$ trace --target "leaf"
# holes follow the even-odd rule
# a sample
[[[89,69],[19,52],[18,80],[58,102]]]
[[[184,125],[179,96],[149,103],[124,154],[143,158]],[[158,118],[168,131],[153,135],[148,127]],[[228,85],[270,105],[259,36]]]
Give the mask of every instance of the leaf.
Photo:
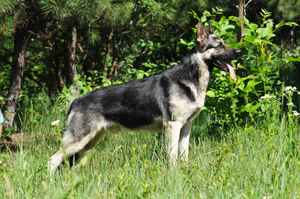
[[[293,22],[287,22],[283,24],[291,27],[292,25],[299,26],[297,23]]]
[[[244,22],[249,28],[249,21],[245,16],[244,18]]]
[[[232,21],[235,21],[238,26],[241,26],[240,21],[241,20],[237,17],[233,16],[229,16],[229,18],[228,19]]]
[[[253,23],[252,22],[249,26],[254,33],[255,31],[258,27],[258,25]]]
[[[207,18],[204,14],[201,18],[202,23],[203,22],[206,22],[207,20]]]
[[[244,35],[247,36],[254,36],[257,34],[251,30],[252,29],[246,28],[244,30]]]
[[[226,17],[224,15],[220,20],[220,22],[224,23],[226,21]]]
[[[226,25],[222,27],[222,30],[225,30],[226,32],[230,32],[230,31],[235,29],[235,26],[231,25]]]
[[[210,90],[206,92],[206,95],[210,97],[215,97],[215,93],[212,91]]]
[[[195,11],[191,9],[191,10],[192,11],[187,13],[194,15],[192,16],[197,19],[199,22],[200,19]],[[201,20],[205,18],[201,17]],[[204,22],[203,20],[202,22]]]
[[[268,36],[270,30],[268,29],[270,28],[258,28],[256,31],[256,33],[260,34],[261,37],[265,37]]]
[[[247,36],[254,36],[254,31],[250,30],[252,29],[245,28],[244,31],[244,35]]]
[[[237,88],[240,88],[238,89],[243,90],[245,86],[245,84],[246,83],[242,82],[238,84]]]
[[[280,23],[278,23],[275,27],[275,29],[277,29],[284,25],[281,21]]]
[[[5,128],[5,131],[11,132],[15,131],[15,127],[13,126],[12,126],[8,128]]]
[[[9,111],[5,111],[5,113],[9,113],[16,114],[16,112]],[[5,116],[4,115],[4,117],[5,117]]]
[[[257,109],[262,106],[261,105],[260,103],[255,104],[257,105],[251,106],[248,111],[249,112],[253,112],[257,110],[255,109]]]
[[[283,60],[289,61],[300,62],[300,58],[288,57],[285,59]]]
[[[229,16],[229,18],[227,19],[234,21],[240,21],[240,20],[238,17],[234,16]]]
[[[262,104],[258,103],[255,105],[252,104],[254,103],[249,103],[247,104],[243,107],[242,108],[240,111],[242,112],[246,112],[244,111],[249,112],[253,112],[257,110],[255,109],[257,109],[262,106],[260,105]]]
[[[202,106],[201,112],[204,113],[212,114],[216,112],[214,107],[208,106],[204,106],[203,108]]]
[[[256,45],[258,44],[258,41],[256,36],[253,36],[245,35],[244,40],[253,44]]]
[[[144,76],[144,74],[142,73],[138,73],[137,75],[137,79],[142,79]]]
[[[256,85],[262,82],[258,80],[258,81],[254,79],[255,80],[250,80],[247,85],[243,90],[245,92],[250,92],[254,89],[255,85]]]
[[[194,46],[195,45],[194,42],[188,41],[184,39],[180,38],[180,43],[188,46]]]

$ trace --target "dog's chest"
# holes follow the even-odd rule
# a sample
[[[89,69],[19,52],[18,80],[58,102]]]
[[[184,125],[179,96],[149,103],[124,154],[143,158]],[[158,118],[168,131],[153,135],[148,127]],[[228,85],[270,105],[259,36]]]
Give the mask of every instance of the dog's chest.
[[[197,90],[197,99],[196,103],[197,103],[199,108],[202,108],[204,105],[205,98],[207,89],[211,78],[211,72],[209,70],[207,65],[203,62],[202,61],[199,67],[199,84]]]
[[[203,70],[199,70],[199,79],[198,84],[199,85],[186,82],[183,83],[190,89],[193,96],[194,96],[192,99],[187,96],[185,92],[180,92],[180,89],[179,91],[176,85],[175,84],[173,89],[177,91],[172,95],[170,97],[171,112],[176,120],[184,122],[191,121],[200,113],[201,109],[204,105],[207,87],[209,83],[211,75],[210,71],[209,70],[201,69]]]

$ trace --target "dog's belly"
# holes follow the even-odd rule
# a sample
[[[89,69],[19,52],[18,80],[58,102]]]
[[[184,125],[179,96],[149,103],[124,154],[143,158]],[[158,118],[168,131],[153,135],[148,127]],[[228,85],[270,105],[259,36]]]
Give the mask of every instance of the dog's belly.
[[[129,128],[125,126],[115,122],[112,126],[113,127],[108,128],[107,130],[113,134],[117,133],[122,129],[127,130],[125,131],[138,132],[154,132],[152,133],[159,132],[163,132],[165,129],[163,123],[164,125],[164,122],[160,120],[159,121],[155,121],[152,123],[148,125],[141,126],[134,128]]]

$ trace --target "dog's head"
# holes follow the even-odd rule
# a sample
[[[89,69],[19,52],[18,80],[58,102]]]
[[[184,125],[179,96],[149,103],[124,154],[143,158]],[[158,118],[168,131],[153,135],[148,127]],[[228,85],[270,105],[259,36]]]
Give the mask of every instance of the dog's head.
[[[211,23],[209,23],[209,27],[206,30],[202,22],[199,21],[197,31],[197,38],[196,43],[198,51],[200,51],[201,54],[203,59],[208,63],[209,67],[216,67],[224,71],[229,72],[232,79],[236,80],[236,76],[233,67],[227,62],[225,61],[235,59],[239,57],[241,53],[241,50],[229,47],[228,47],[222,39],[213,34],[212,30]]]

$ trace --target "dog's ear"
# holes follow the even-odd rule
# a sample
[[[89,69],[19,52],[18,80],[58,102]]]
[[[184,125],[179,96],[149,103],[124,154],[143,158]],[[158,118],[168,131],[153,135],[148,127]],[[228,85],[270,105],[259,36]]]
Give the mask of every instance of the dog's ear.
[[[200,21],[198,22],[197,33],[197,41],[200,45],[201,46],[206,45],[206,44],[208,40],[208,34],[202,22]]]
[[[211,21],[209,21],[209,25],[207,30],[209,34],[213,34],[212,28]]]

